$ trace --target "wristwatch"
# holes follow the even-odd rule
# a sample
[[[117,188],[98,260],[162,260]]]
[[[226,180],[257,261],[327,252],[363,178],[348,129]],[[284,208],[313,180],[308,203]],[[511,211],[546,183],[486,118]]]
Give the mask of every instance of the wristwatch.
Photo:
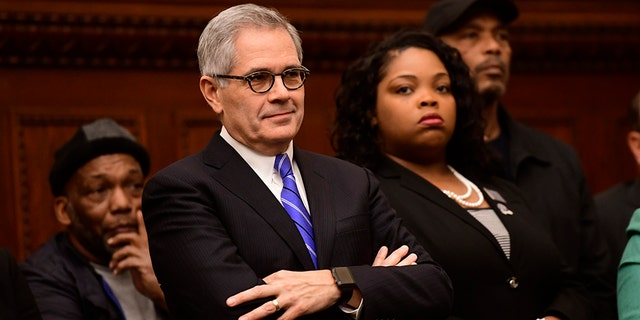
[[[353,293],[353,290],[357,287],[351,273],[347,267],[336,267],[331,269],[332,274],[336,284],[341,292],[341,296],[339,300],[338,299],[338,304],[344,304],[349,301]]]

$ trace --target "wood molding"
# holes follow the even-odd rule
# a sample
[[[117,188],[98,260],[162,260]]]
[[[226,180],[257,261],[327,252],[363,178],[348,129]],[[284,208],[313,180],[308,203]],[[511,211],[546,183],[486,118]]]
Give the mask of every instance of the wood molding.
[[[55,11],[21,10],[14,8],[0,13],[0,67],[159,69],[197,69],[196,48],[199,35],[210,16],[195,15],[192,11],[177,15],[144,15],[128,7],[123,7],[130,12],[63,12]],[[545,15],[539,12],[524,14],[512,27],[512,43],[515,52],[513,70],[519,73],[638,73],[640,69],[640,23],[626,16],[633,13],[616,12],[598,15],[599,6],[582,6],[583,14],[562,12]],[[370,44],[399,29],[420,26],[422,11],[411,13],[395,9],[361,10],[347,6],[324,11],[321,20],[312,8],[295,9],[287,6],[282,10],[291,13],[293,23],[302,31],[306,65],[316,72],[340,72]],[[536,10],[552,10],[532,3],[524,3]],[[639,13],[640,6],[626,5]]]

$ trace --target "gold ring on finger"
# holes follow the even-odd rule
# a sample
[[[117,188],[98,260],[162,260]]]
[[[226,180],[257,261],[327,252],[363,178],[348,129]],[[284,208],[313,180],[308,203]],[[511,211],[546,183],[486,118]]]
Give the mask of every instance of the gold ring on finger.
[[[275,308],[275,310],[276,312],[280,310],[281,307],[280,306],[277,300],[278,299],[274,299],[271,301]]]

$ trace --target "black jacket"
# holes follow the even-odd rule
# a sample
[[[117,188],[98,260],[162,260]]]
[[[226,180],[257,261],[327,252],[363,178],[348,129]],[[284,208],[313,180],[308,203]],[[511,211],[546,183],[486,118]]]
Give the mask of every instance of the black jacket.
[[[530,212],[516,186],[501,179],[489,179],[484,183],[476,183],[484,192],[484,196],[510,234],[511,251],[510,260],[506,256],[494,236],[465,209],[449,198],[431,183],[386,157],[374,170],[383,191],[406,225],[437,262],[441,264],[451,279],[454,289],[454,308],[451,319],[484,320],[495,319],[508,320],[535,319],[547,315],[565,315],[573,319],[585,319],[593,311],[590,301],[586,299],[580,283],[565,265],[558,249],[547,230],[537,222],[537,218]]]
[[[502,131],[508,142],[508,161],[507,168],[511,179],[520,188],[532,211],[548,229],[572,271],[580,275],[586,288],[592,295],[594,304],[599,304],[596,317],[600,319],[611,319],[615,317],[615,284],[607,280],[606,273],[607,248],[599,229],[595,205],[587,184],[577,153],[568,145],[546,134],[513,120],[502,106],[499,109],[499,120]]]
[[[108,297],[103,288],[101,276],[97,274],[87,260],[82,257],[73,247],[66,233],[58,233],[20,265],[33,292],[44,319],[84,319],[107,320],[125,320],[124,316],[113,300]]]
[[[36,320],[41,319],[39,311],[33,296],[25,279],[11,253],[6,248],[0,248],[0,319],[5,320]]]

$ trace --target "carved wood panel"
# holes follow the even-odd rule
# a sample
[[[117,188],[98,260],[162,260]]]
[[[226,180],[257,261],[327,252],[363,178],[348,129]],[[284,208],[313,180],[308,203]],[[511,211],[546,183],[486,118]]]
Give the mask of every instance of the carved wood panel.
[[[178,128],[180,135],[179,135],[177,155],[182,158],[200,151],[205,147],[215,132],[221,128],[221,124],[217,119],[211,109],[207,110],[186,112],[184,111],[176,112],[175,121],[176,119],[176,128]]]

